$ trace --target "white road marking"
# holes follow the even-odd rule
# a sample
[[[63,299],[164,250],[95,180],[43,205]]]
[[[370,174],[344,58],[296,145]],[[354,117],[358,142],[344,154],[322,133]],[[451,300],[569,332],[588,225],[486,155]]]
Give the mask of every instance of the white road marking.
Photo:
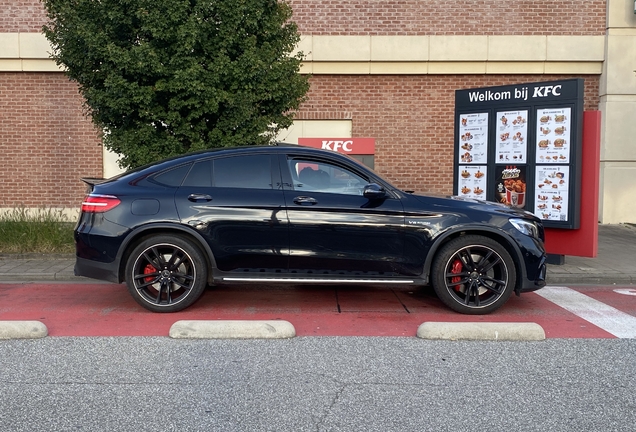
[[[621,294],[627,295],[636,296],[636,289],[615,289],[614,292]]]
[[[636,338],[636,318],[628,314],[567,287],[547,286],[535,292],[540,296],[552,302],[613,335],[619,338]]]

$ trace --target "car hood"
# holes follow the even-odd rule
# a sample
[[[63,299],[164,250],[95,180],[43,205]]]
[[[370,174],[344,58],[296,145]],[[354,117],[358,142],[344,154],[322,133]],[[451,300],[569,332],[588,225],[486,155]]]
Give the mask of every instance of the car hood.
[[[530,212],[512,207],[508,205],[494,202],[456,196],[432,194],[412,193],[410,195],[419,201],[428,205],[432,205],[438,207],[447,207],[455,209],[464,208],[467,210],[488,212],[489,213],[494,213],[539,221],[538,217]]]

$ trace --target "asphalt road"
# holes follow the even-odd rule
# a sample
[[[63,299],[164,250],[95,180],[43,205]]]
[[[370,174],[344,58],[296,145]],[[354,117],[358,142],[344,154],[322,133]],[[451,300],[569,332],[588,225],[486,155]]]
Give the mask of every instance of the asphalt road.
[[[300,337],[284,340],[176,340],[158,337],[52,337],[36,340],[9,340],[0,342],[0,431],[420,431],[633,431],[636,423],[636,339],[553,339],[540,342],[452,342],[390,337]]]

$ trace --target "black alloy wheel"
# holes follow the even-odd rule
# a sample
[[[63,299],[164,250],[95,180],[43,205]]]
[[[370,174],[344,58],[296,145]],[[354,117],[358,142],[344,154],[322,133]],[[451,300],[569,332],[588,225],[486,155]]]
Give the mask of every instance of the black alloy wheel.
[[[139,244],[132,252],[126,266],[126,281],[129,292],[140,305],[149,310],[156,312],[174,312],[182,310],[193,304],[202,294],[207,284],[207,273],[206,262],[198,248],[179,236],[164,235],[148,238]]]
[[[466,314],[486,314],[492,312],[500,307],[507,301],[514,289],[516,278],[516,271],[514,262],[508,251],[499,243],[487,237],[475,235],[467,235],[455,239],[443,246],[437,255],[433,264],[431,280],[435,291],[442,302],[455,311]]]

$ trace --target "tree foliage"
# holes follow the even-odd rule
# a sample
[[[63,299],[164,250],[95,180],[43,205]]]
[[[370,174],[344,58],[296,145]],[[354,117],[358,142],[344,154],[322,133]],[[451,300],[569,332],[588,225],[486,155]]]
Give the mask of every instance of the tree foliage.
[[[88,113],[96,125],[104,131],[103,142],[106,147],[122,156],[119,162],[122,167],[131,168],[169,156],[207,148],[269,143],[278,131],[291,125],[293,117],[309,88],[308,77],[298,74],[303,53],[292,54],[299,39],[297,27],[291,20],[291,9],[288,4],[274,0],[43,0],[48,19],[43,31],[53,47],[52,57],[78,85]]]

